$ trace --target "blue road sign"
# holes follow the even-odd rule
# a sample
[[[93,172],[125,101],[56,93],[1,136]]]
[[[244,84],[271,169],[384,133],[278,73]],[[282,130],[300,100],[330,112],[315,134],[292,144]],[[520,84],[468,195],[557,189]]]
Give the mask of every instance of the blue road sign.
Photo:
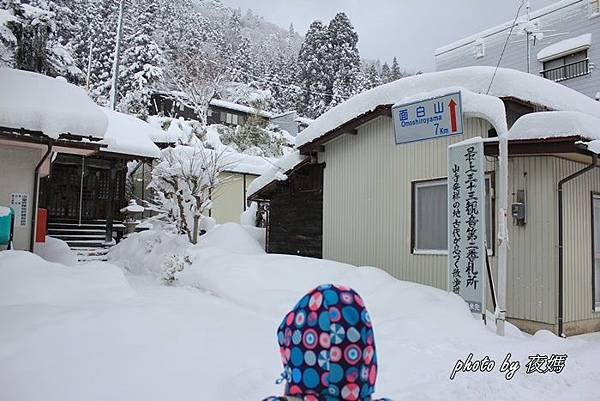
[[[463,134],[463,128],[462,105],[460,92],[458,92],[434,98],[402,105],[397,105],[392,108],[392,113],[394,121],[395,139],[396,144],[406,143],[436,138]]]

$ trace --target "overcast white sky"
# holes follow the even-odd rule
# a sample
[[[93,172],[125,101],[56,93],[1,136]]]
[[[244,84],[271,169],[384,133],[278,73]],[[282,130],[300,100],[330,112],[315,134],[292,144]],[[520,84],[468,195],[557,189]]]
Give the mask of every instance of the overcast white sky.
[[[398,55],[401,67],[413,72],[418,70],[431,71],[435,69],[433,52],[436,48],[482,30],[513,19],[521,0],[318,0],[221,0],[224,4],[245,10],[250,8],[267,20],[287,28],[292,22],[297,31],[304,34],[311,22],[317,19],[327,22],[338,12],[343,11],[347,13],[359,35],[359,46],[362,58],[389,60]],[[534,10],[555,2],[557,0],[531,0],[532,9]]]

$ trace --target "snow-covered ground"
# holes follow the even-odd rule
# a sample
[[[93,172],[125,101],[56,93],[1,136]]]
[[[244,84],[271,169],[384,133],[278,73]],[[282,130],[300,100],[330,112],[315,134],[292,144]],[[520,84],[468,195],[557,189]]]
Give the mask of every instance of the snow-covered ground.
[[[375,267],[356,268],[339,263],[291,256],[265,254],[255,238],[257,231],[228,223],[209,232],[195,248],[164,232],[151,231],[134,235],[112,250],[110,263],[89,263],[69,267],[48,262],[30,253],[10,251],[0,253],[0,400],[19,401],[195,400],[252,401],[279,393],[282,386],[273,383],[282,370],[275,332],[282,317],[305,292],[319,284],[329,282],[351,286],[361,294],[372,316],[378,349],[379,371],[376,395],[399,400],[598,400],[600,335],[588,335],[562,340],[545,331],[529,337],[511,326],[508,337],[500,338],[471,315],[463,301],[445,291],[397,280]],[[525,374],[527,357],[536,354],[568,354],[563,373]],[[459,373],[452,382],[449,377],[458,358],[465,359],[470,352],[477,360],[487,356],[497,362],[493,373]],[[187,265],[174,287],[162,284],[162,266],[175,254],[184,256]],[[510,382],[497,371],[507,352],[522,365]]]

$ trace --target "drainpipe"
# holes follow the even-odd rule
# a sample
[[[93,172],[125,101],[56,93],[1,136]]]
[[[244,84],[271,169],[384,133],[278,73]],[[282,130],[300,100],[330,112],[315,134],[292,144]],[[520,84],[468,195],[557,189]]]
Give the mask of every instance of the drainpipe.
[[[29,251],[33,253],[34,251],[35,238],[37,219],[38,198],[39,184],[39,171],[41,167],[51,153],[52,152],[53,142],[51,139],[47,144],[47,148],[46,152],[36,165],[34,172],[34,188],[33,192],[32,213],[32,225],[30,233],[30,247]]]
[[[558,184],[558,220],[559,242],[559,255],[558,278],[558,333],[561,337],[565,337],[564,332],[564,307],[563,309],[564,297],[563,281],[564,273],[564,248],[563,221],[563,185],[581,175],[595,168],[597,164],[598,158],[598,154],[592,154],[592,161],[590,165],[560,180]]]

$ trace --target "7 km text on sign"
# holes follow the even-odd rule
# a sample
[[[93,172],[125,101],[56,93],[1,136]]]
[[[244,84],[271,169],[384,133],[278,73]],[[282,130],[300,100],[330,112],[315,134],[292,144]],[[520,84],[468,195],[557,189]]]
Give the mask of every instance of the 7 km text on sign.
[[[392,109],[392,113],[394,122],[395,138],[396,144],[406,143],[448,136],[459,135],[463,133],[462,103],[460,92],[458,92],[421,101],[405,104],[395,105]]]

